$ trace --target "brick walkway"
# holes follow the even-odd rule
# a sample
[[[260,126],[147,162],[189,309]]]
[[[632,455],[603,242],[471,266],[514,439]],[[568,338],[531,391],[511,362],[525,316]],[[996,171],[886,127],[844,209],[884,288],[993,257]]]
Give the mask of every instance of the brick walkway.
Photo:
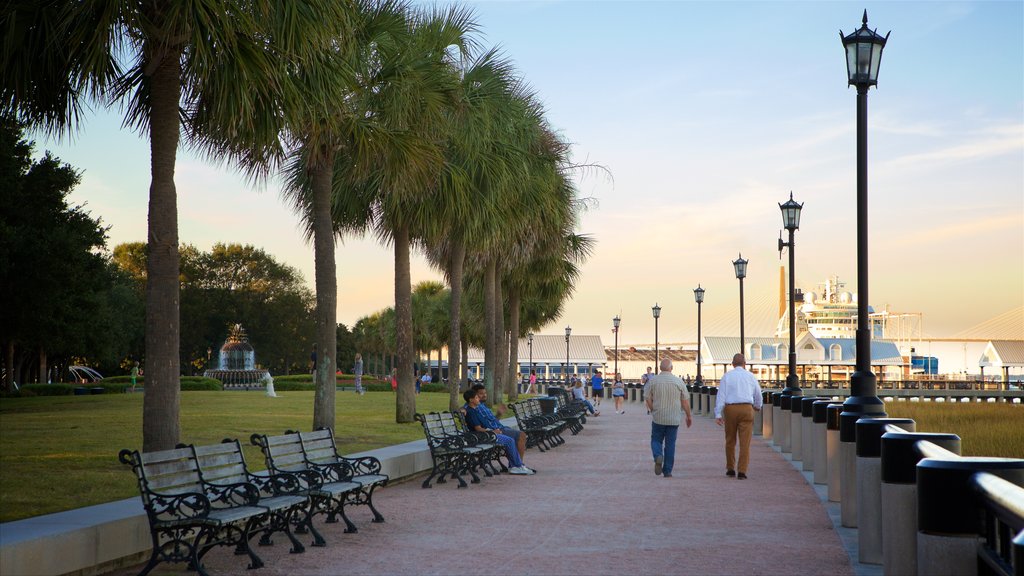
[[[357,507],[350,516],[360,526],[359,534],[343,534],[343,524],[325,525],[320,516],[317,525],[329,542],[327,548],[308,548],[304,554],[289,555],[286,539],[277,535],[274,546],[256,549],[267,565],[258,571],[245,571],[245,559],[222,547],[208,553],[205,564],[212,574],[286,575],[383,574],[570,574],[820,574],[841,575],[854,574],[847,555],[818,496],[789,462],[755,436],[748,481],[725,478],[722,431],[711,419],[695,415],[693,428],[680,430],[674,478],[655,477],[649,449],[649,418],[640,404],[627,404],[627,414],[616,415],[609,401],[604,402],[604,415],[589,419],[585,430],[562,446],[543,454],[531,449],[524,460],[539,473],[528,477],[502,475],[459,490],[450,482],[424,491],[417,480],[398,484],[377,493],[376,500],[388,523],[372,524],[367,510]],[[153,574],[180,573],[162,565]],[[141,566],[117,574],[135,574]]]

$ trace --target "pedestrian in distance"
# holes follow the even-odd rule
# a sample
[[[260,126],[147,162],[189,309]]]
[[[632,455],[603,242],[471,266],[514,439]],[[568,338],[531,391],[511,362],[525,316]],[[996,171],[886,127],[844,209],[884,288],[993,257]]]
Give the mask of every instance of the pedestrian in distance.
[[[733,370],[726,373],[720,380],[715,409],[716,423],[725,429],[726,476],[747,479],[749,459],[749,450],[755,412],[762,408],[762,392],[756,377],[745,369],[745,357],[741,354],[735,354],[732,361]],[[736,450],[737,438],[739,443],[739,457],[736,461]]]
[[[651,433],[651,448],[654,461],[655,474],[671,478],[674,467],[675,449],[678,430],[684,414],[687,428],[692,425],[691,412],[686,391],[681,379],[672,374],[673,364],[670,358],[661,359],[659,373],[648,379],[648,393],[645,398],[645,403],[652,416]]]
[[[363,365],[363,361],[360,353],[356,353],[353,370],[355,381],[355,391],[360,395],[366,394],[362,385]]]
[[[625,412],[623,405],[625,394],[625,387],[623,382],[621,373],[616,373],[612,388],[612,395],[615,405],[615,410],[617,414],[624,414]]]
[[[531,370],[529,377],[529,384],[526,393],[529,394],[533,393],[534,387],[536,384],[537,379],[535,370]]]
[[[641,376],[640,383],[642,387],[643,393],[643,397],[646,398],[648,394],[649,390],[649,383],[652,376],[655,376],[652,372],[652,367],[648,366],[646,369],[646,373]],[[648,408],[647,414],[650,414],[650,410]]]
[[[585,398],[582,382],[577,380],[572,389],[573,396],[584,404],[588,412],[595,417],[600,415],[600,411],[596,411],[593,404]]]
[[[138,361],[134,361],[133,366],[130,372],[131,381],[130,392],[136,392],[137,379],[141,372],[140,368],[140,364]]]
[[[391,372],[391,385],[393,392],[397,392],[397,368],[393,368]]]
[[[416,385],[416,394],[420,394],[422,385],[431,384],[432,378],[429,371],[424,371],[421,377],[417,380]]]
[[[603,393],[603,379],[602,374],[599,370],[595,370],[594,374],[591,378],[592,398],[593,396],[595,406],[600,406]]]

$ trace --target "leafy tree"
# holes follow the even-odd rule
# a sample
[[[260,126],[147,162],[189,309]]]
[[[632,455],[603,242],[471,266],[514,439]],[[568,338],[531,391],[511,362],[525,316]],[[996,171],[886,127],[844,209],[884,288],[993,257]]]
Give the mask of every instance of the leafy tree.
[[[23,383],[30,378],[46,383],[49,371],[47,356],[88,356],[102,348],[102,334],[95,334],[96,324],[101,318],[109,279],[101,250],[105,245],[107,229],[80,206],[70,206],[66,198],[79,182],[79,173],[47,152],[37,161],[30,159],[34,144],[23,139],[23,127],[10,119],[0,119],[0,206],[4,207],[0,214],[0,302],[0,340],[4,347],[4,388],[9,390],[17,374]],[[28,365],[33,358],[39,361],[35,366]]]
[[[159,0],[113,3],[102,0],[57,0],[45,2],[6,2],[0,9],[0,27],[4,32],[0,72],[0,111],[54,133],[75,129],[86,102],[123,104],[126,125],[149,137],[152,181],[150,188],[146,304],[147,393],[143,403],[143,450],[149,451],[173,448],[179,441],[179,271],[175,166],[182,130],[187,142],[216,157],[246,158],[279,148],[278,131],[263,120],[279,112],[275,103],[287,100],[279,75],[293,63],[312,59],[329,42],[337,38],[339,27],[347,21],[348,4],[331,0],[293,0],[194,2]]]

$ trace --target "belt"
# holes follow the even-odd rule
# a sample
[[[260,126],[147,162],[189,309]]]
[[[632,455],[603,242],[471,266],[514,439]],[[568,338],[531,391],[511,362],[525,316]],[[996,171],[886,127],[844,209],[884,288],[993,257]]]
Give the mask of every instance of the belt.
[[[744,402],[746,403],[727,403],[726,405],[730,406],[733,405],[752,405],[752,403],[748,402]]]

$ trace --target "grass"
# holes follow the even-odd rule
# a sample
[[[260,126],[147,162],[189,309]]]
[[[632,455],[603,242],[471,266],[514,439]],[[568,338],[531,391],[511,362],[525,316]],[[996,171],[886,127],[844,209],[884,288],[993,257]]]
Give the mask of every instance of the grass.
[[[92,396],[72,396],[0,399],[0,523],[9,521],[132,497],[138,493],[134,474],[116,459],[121,448],[140,449],[142,442],[142,394],[112,394]],[[280,392],[276,399],[254,392],[182,392],[181,397],[181,441],[199,445],[219,442],[222,438],[238,438],[246,449],[247,462],[256,470],[265,468],[259,450],[248,442],[252,433],[280,434],[287,429],[310,430],[312,423],[313,392]],[[368,393],[362,396],[339,391],[336,404],[336,434],[343,453],[352,453],[423,438],[420,423],[395,424],[395,398],[393,392]],[[417,412],[447,410],[449,395],[432,393],[416,396]]]
[[[1024,458],[1024,407],[1020,404],[996,403],[956,403],[904,402],[886,402],[885,407],[888,417],[910,418],[915,420],[917,432],[931,432],[954,433],[961,437],[963,456],[980,456]]]

